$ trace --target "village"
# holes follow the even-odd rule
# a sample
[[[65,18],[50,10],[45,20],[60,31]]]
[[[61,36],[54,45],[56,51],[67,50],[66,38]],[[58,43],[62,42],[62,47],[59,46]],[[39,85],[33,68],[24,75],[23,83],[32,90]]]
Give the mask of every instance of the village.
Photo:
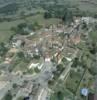
[[[48,27],[44,27],[39,30],[35,31],[32,30],[28,35],[22,35],[18,34],[14,35],[10,41],[6,46],[9,48],[8,51],[4,57],[0,57],[0,62],[1,60],[0,67],[0,83],[2,86],[2,88],[0,88],[0,100],[4,97],[7,92],[12,94],[13,99],[11,100],[23,100],[22,98],[26,98],[25,100],[53,100],[54,96],[54,90],[59,91],[62,87],[64,91],[64,87],[66,91],[63,93],[65,96],[65,92],[68,94],[64,98],[64,100],[82,100],[86,100],[88,93],[89,89],[94,90],[93,83],[94,85],[94,78],[89,72],[86,68],[82,67],[85,65],[78,64],[75,68],[74,62],[78,60],[78,58],[80,62],[82,60],[84,50],[80,50],[85,48],[81,47],[84,45],[84,41],[88,39],[88,33],[92,31],[92,26],[90,29],[89,23],[94,24],[97,20],[90,17],[85,17],[79,18],[75,17],[73,22],[69,25],[64,25],[60,23],[56,25],[51,25]],[[89,29],[87,29],[81,28],[85,25],[82,23],[85,23]],[[81,95],[82,93],[82,97],[80,97],[80,91],[80,90],[82,90]],[[76,95],[78,96],[74,96],[74,94]],[[63,82],[64,84],[61,83]],[[82,92],[84,91],[85,93]]]

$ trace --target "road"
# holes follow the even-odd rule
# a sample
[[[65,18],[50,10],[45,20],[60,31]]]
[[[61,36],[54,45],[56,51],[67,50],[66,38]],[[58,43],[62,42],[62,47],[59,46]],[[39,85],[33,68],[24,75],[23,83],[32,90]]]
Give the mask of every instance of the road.
[[[46,99],[48,92],[47,90],[43,88],[38,96],[38,100],[46,100]]]

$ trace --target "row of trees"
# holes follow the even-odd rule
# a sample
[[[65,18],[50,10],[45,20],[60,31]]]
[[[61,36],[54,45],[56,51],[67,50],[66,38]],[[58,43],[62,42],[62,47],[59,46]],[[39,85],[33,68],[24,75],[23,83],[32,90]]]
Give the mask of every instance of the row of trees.
[[[12,14],[16,13],[16,12],[18,9],[18,5],[16,3],[13,3],[9,4],[5,6],[0,8],[0,13],[8,14]]]
[[[70,4],[65,4],[61,5],[57,4],[53,4],[48,6],[43,6],[45,10],[46,8],[46,12],[44,14],[44,18],[48,19],[49,18],[61,18],[65,23],[68,22],[72,22],[73,20],[73,16],[87,16],[91,14],[89,12],[81,11],[79,8],[71,6]]]

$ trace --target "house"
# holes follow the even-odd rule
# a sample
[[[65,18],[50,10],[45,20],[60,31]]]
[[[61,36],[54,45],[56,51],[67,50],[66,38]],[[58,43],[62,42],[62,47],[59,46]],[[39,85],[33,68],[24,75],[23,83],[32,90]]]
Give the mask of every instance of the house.
[[[22,40],[17,40],[12,42],[12,47],[19,48],[21,46],[22,42]]]
[[[76,46],[79,42],[80,44],[81,39],[80,38],[80,34],[75,34],[76,35],[72,35],[70,38],[70,42],[75,44]]]
[[[90,22],[91,23],[97,22],[97,20],[91,17],[82,17],[81,20],[82,21],[86,22],[87,26]]]
[[[51,59],[48,57],[46,59],[45,57],[45,62],[50,62]]]

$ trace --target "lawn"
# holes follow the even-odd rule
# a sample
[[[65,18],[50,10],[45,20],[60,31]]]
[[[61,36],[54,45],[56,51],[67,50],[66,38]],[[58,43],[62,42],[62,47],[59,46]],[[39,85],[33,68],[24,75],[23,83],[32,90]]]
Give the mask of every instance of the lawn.
[[[64,82],[58,82],[58,83],[53,91],[55,92],[51,94],[51,96],[50,100],[63,100],[65,99],[63,98],[73,100],[73,96],[65,87]],[[61,96],[60,99],[57,97],[60,96]],[[58,93],[62,93],[59,95],[58,94]]]

